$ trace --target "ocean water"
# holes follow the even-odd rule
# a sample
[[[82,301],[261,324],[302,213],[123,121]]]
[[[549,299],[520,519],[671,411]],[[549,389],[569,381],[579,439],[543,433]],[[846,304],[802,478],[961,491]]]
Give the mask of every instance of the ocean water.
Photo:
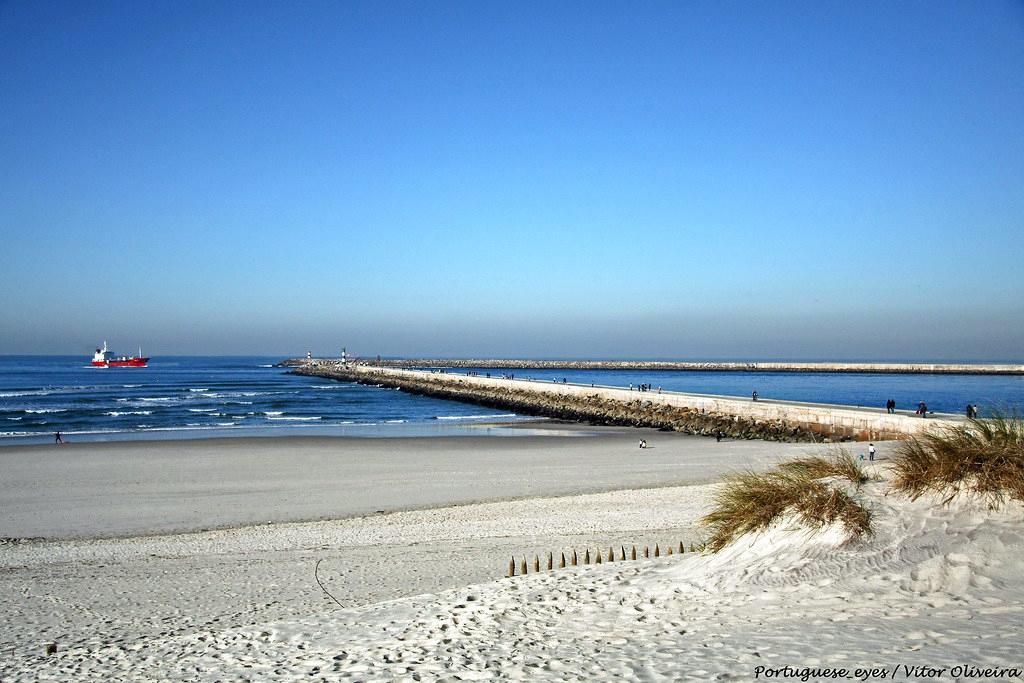
[[[508,412],[408,394],[401,391],[286,374],[284,369],[272,367],[279,357],[157,357],[145,368],[92,368],[87,357],[7,357],[0,357],[0,445],[51,442],[56,431],[73,441],[243,436],[330,435],[371,436],[417,436],[467,433],[466,425],[523,419]],[[668,390],[747,397],[756,389],[762,398],[879,407],[892,397],[901,409],[911,410],[923,399],[932,411],[962,413],[967,402],[979,404],[983,415],[995,408],[1024,411],[1024,376],[977,376],[793,373],[570,371],[519,370],[516,377],[625,387],[645,383]],[[479,373],[500,376],[503,371],[479,369]],[[493,435],[508,435],[509,430],[488,430]]]
[[[333,435],[377,436],[384,435],[411,436],[462,433],[457,425],[517,419],[507,412],[407,394],[399,391],[286,374],[286,369],[271,367],[281,357],[157,357],[145,368],[93,368],[88,357],[0,357],[0,445],[52,442],[56,430],[68,441],[83,441],[238,436]]]

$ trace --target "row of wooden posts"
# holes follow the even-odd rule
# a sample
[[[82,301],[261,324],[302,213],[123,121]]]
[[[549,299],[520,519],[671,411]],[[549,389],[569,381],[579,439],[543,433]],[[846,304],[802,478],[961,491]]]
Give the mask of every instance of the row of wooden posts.
[[[576,549],[572,549],[571,558],[567,561],[565,552],[561,552],[557,568],[561,569],[570,566],[610,563],[627,560],[627,554],[624,546],[620,546],[620,551],[617,558],[613,547],[609,547],[607,554],[603,554],[601,550],[596,551],[592,559],[590,550],[586,549],[581,562]],[[511,577],[531,573],[539,573],[541,569],[541,559],[535,554],[531,570],[525,555],[520,561],[517,568],[517,562],[514,556],[510,559],[507,576]],[[653,549],[653,557],[670,556],[676,553],[676,548],[670,545],[663,551],[657,543]],[[553,553],[549,552],[546,563],[546,570],[551,572],[555,567]],[[637,547],[633,545],[628,559],[634,561],[638,559]],[[648,558],[652,557],[652,552],[648,545],[643,547],[642,558]],[[679,542],[677,551],[679,555],[685,553],[686,549],[683,542]],[[691,543],[689,552],[697,552],[703,548]]]

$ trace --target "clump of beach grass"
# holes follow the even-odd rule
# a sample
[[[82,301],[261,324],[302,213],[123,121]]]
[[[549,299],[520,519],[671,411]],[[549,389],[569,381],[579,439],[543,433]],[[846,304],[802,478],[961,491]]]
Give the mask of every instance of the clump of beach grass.
[[[868,474],[857,460],[845,449],[840,449],[826,456],[810,456],[789,461],[779,464],[779,470],[795,474],[802,474],[813,479],[821,479],[829,477],[835,477],[847,480],[859,487],[870,480]]]
[[[914,499],[930,492],[944,496],[943,503],[947,504],[961,492],[978,494],[992,507],[998,507],[1008,499],[1024,501],[1024,420],[1018,413],[1008,414],[998,414],[986,419],[971,419],[962,425],[943,426],[909,438],[897,447],[893,463],[894,477],[892,487]]]
[[[714,498],[712,511],[700,521],[712,533],[705,547],[713,552],[719,551],[743,535],[764,531],[786,514],[794,514],[801,524],[814,531],[836,523],[841,524],[851,540],[871,533],[871,512],[845,492],[826,483],[809,473],[810,465],[800,467],[782,468],[763,473],[746,471],[728,477]]]

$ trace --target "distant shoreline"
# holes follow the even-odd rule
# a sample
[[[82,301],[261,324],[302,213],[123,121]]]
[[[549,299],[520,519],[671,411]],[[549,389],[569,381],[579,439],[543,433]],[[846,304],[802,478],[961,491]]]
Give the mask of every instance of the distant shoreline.
[[[813,362],[673,361],[498,359],[373,359],[359,358],[356,362],[377,367],[400,368],[439,368],[611,370],[706,372],[838,373],[983,375],[1024,375],[1024,364],[966,363],[869,363]],[[309,364],[341,362],[341,358],[291,358],[278,363],[276,367],[301,367]]]

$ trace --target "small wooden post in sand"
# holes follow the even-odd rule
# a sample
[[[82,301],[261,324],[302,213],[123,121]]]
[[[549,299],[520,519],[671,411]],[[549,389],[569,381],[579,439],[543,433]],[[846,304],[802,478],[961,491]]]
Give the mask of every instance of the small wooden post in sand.
[[[559,567],[561,569],[566,567],[566,560],[564,552],[562,552],[560,556],[560,560]]]
[[[584,559],[583,561],[584,565],[589,565],[590,563],[590,556],[589,549],[587,549],[585,553]]]
[[[533,565],[533,569],[534,573],[539,573],[540,569],[540,565],[539,558],[536,554],[535,559]]]
[[[649,558],[650,556],[649,546],[645,546],[644,549],[643,554],[645,559]]]
[[[624,561],[626,560],[626,555],[625,551],[624,546],[620,546],[621,554],[621,560]]]
[[[635,561],[637,558],[637,554],[636,547],[634,544],[632,547],[631,553],[631,557],[630,559]]]
[[[515,577],[515,562],[514,557],[509,561],[508,572],[508,577]]]
[[[550,572],[553,568],[553,555],[550,551],[549,554],[547,561],[547,565],[546,569]]]
[[[666,555],[669,556],[673,555],[673,549],[670,545],[667,549]]]
[[[678,551],[680,555],[685,553],[685,548],[684,544],[681,540],[679,543],[679,547]]]
[[[596,553],[596,557],[595,564],[602,564],[602,553],[599,548]]]
[[[654,553],[654,557],[656,558],[660,557],[660,549],[658,544],[657,543],[655,549]]]
[[[520,569],[520,574],[525,576],[528,572],[527,565],[527,561],[525,557],[525,555],[521,562]]]
[[[578,566],[578,560],[577,553],[574,548],[573,550],[571,564],[573,566]]]

